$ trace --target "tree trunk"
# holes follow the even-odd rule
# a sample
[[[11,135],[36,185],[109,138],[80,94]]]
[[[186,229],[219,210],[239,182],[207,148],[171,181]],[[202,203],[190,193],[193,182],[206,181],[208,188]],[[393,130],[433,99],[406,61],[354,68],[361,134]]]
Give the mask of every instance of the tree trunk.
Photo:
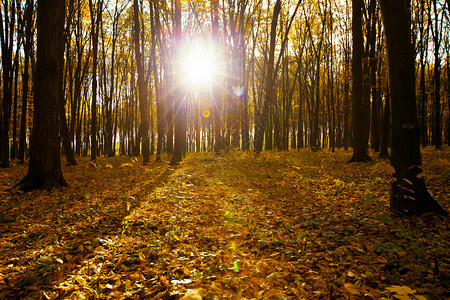
[[[388,150],[390,137],[390,96],[388,92],[385,101],[384,109],[383,122],[382,136],[380,152],[379,156],[381,157],[388,158],[389,156]]]
[[[11,114],[13,79],[13,67],[12,63],[13,57],[14,33],[16,13],[15,6],[15,1],[12,1],[11,7],[8,2],[4,3],[4,16],[0,10],[0,38],[2,58],[3,92],[2,106],[3,112],[1,121],[0,150],[0,168],[9,167],[9,131]]]
[[[223,140],[221,135],[222,119],[220,109],[222,103],[219,90],[219,85],[213,82],[212,93],[212,101],[214,109],[213,111],[214,123],[214,151],[217,153],[224,148]],[[212,33],[213,41],[215,47],[219,48],[219,23],[218,19],[219,17],[219,0],[211,0],[211,11]]]
[[[158,73],[157,62],[154,58],[152,62],[153,70],[153,76],[155,81],[156,101],[156,107],[157,129],[157,137],[156,158],[156,162],[161,162],[161,157],[163,144],[164,134],[165,121],[164,116],[164,103],[162,97],[163,97],[160,89],[160,85]],[[156,40],[160,40],[161,31],[159,17],[159,10],[157,4],[152,3],[150,7],[151,26],[152,48],[152,57],[154,57],[155,48],[153,44],[154,42],[156,47]]]
[[[379,105],[377,81],[377,75],[378,59],[376,47],[377,43],[377,32],[376,28],[378,19],[378,14],[376,2],[375,0],[371,0],[369,6],[370,24],[367,25],[368,29],[368,41],[370,49],[369,54],[370,85],[370,89],[372,102],[371,119],[371,145],[372,149],[376,152],[380,152],[379,125],[378,127],[379,113]]]
[[[441,31],[438,12],[437,4],[437,0],[432,1],[434,8],[434,16],[433,16],[435,24],[434,30],[432,30],[434,45],[434,89],[433,110],[434,124],[432,138],[433,145],[437,148],[442,148],[442,127],[441,104],[440,90],[441,86],[440,82],[441,64],[440,52],[441,38]]]
[[[92,74],[92,92],[91,115],[91,161],[95,160],[97,156],[98,143],[97,142],[97,81],[98,49],[99,27],[101,22],[103,6],[103,0],[98,0],[94,10],[93,0],[89,0],[89,4],[91,19],[92,33],[92,48],[93,56],[92,67],[93,65]]]
[[[29,64],[32,47],[32,38],[33,14],[34,0],[27,0],[25,12],[25,23],[26,21],[25,30],[24,57],[24,68],[22,78],[22,101],[21,118],[20,125],[19,140],[18,159],[20,163],[24,163],[25,157],[26,142],[27,110],[28,99],[29,83]]]
[[[431,211],[445,216],[449,213],[443,209],[429,193],[426,188],[423,178],[416,177],[420,172],[421,159],[419,137],[419,131],[416,113],[414,57],[414,49],[411,42],[410,13],[406,0],[398,1],[380,0],[387,42],[390,87],[392,107],[391,117],[392,123],[392,144],[391,163],[395,169],[396,180],[392,185],[390,200],[390,206],[392,211],[417,215]]]
[[[348,80],[344,80],[344,119],[343,138],[343,142],[344,150],[347,151],[349,146],[350,133],[348,132],[350,131],[349,126],[349,105],[350,107],[349,100],[349,85]],[[349,76],[349,69],[348,71],[350,61],[349,56],[348,50],[345,50],[344,53],[344,72],[345,76]]]
[[[10,154],[11,159],[16,159],[17,155],[17,117],[18,95],[18,89],[19,61],[18,59],[19,55],[20,47],[17,47],[14,62],[14,93],[13,112],[12,133],[12,142]]]
[[[61,97],[58,102],[59,115],[60,119],[60,130],[62,141],[65,156],[67,161],[67,165],[70,166],[74,166],[78,164],[74,157],[74,153],[72,148],[71,145],[71,139],[70,139],[68,127],[66,121],[65,103],[64,95],[61,95]]]
[[[352,22],[353,42],[352,76],[353,78],[353,109],[352,113],[353,117],[352,119],[353,133],[353,155],[350,162],[360,162],[369,161],[370,159],[367,153],[367,142],[365,134],[365,129],[366,127],[364,117],[365,113],[364,104],[363,70],[362,69],[363,45],[362,20],[362,0],[352,0],[352,6],[353,18]]]
[[[35,82],[33,131],[30,143],[30,161],[27,175],[18,184],[21,190],[28,191],[34,189],[48,189],[67,185],[61,170],[60,152],[59,121],[58,109],[63,90],[64,43],[65,0],[38,0],[37,23],[38,32],[37,39],[37,60]]]
[[[139,95],[140,121],[140,128],[139,132],[142,138],[142,144],[143,164],[147,164],[149,161],[149,133],[149,118],[148,97],[147,82],[145,76],[145,74],[142,49],[140,43],[140,34],[139,5],[137,0],[134,0],[133,8],[134,10],[134,35],[136,62],[138,73],[138,91]]]
[[[186,142],[186,105],[181,88],[177,82],[175,82],[175,97],[174,101],[175,105],[175,141],[174,150],[171,162],[172,166],[178,164],[182,161],[183,153],[185,152]],[[181,39],[182,30],[181,17],[181,5],[179,0],[175,0],[175,14],[174,27],[175,45],[174,49],[175,63],[175,73],[179,75],[180,68],[179,61],[179,55]]]
[[[265,128],[267,121],[271,104],[275,102],[274,87],[273,79],[274,59],[275,46],[276,34],[276,29],[278,21],[278,17],[281,10],[281,1],[277,0],[274,8],[271,26],[270,43],[269,54],[269,58],[267,66],[265,86],[265,94],[262,109],[259,120],[256,121],[255,136],[255,149],[259,154],[262,150],[264,141]]]
[[[428,142],[426,113],[427,107],[426,108],[427,101],[427,94],[425,82],[425,62],[427,59],[427,39],[424,37],[429,35],[428,34],[429,27],[427,25],[427,32],[425,32],[425,24],[424,20],[425,6],[425,0],[420,0],[419,15],[419,23],[418,21],[420,39],[419,40],[419,64],[420,70],[419,93],[419,121],[421,141],[422,146],[426,146]]]

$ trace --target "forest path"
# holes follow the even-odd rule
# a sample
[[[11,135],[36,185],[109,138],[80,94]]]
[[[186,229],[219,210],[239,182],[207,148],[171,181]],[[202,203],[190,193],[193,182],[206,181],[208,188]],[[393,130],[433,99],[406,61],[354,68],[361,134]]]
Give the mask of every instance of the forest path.
[[[233,152],[219,157],[212,153],[190,154],[178,168],[159,163],[143,167],[127,158],[105,159],[96,166],[76,167],[69,181],[70,191],[36,192],[34,203],[43,197],[53,197],[59,205],[79,194],[82,199],[72,200],[73,206],[82,213],[73,224],[74,237],[69,240],[61,232],[69,232],[62,221],[54,225],[58,239],[48,237],[31,238],[37,244],[28,244],[27,252],[39,249],[25,258],[3,251],[0,287],[0,296],[12,296],[5,291],[23,291],[23,296],[56,298],[79,297],[92,298],[177,299],[189,289],[195,289],[203,295],[203,299],[305,299],[338,298],[422,297],[433,295],[443,298],[449,295],[449,221],[433,215],[398,220],[391,218],[387,210],[390,170],[385,159],[364,164],[346,162],[352,153],[302,150],[286,152],[265,152],[258,156],[251,153]],[[428,151],[424,152],[425,174],[430,190],[448,210],[450,205],[449,192],[450,160],[449,151]],[[43,215],[33,215],[40,230],[48,232]],[[98,194],[86,193],[93,185],[98,187]],[[2,237],[2,248],[13,242]],[[17,223],[6,223],[5,229]],[[16,235],[17,242],[26,240]]]

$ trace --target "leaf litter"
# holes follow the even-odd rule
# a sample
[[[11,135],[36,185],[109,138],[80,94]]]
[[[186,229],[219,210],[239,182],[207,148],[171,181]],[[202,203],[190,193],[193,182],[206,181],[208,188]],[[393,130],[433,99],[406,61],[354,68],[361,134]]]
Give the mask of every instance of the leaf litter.
[[[138,160],[129,157],[101,158],[94,163],[86,161],[75,167],[64,167],[64,174],[71,186],[59,190],[24,193],[5,189],[20,173],[20,165],[9,169],[0,177],[2,201],[0,209],[1,232],[0,247],[0,298],[89,299],[336,299],[444,299],[450,296],[449,267],[449,220],[430,214],[412,218],[394,218],[388,211],[389,184],[392,180],[388,160],[376,159],[370,163],[346,163],[350,154],[344,151],[331,152],[302,150],[285,152],[267,151],[256,157],[253,153],[232,152],[219,156],[212,153],[189,154],[181,166],[173,168],[165,163],[141,166]],[[424,176],[430,191],[444,207],[449,210],[449,152],[426,148],[424,152]]]

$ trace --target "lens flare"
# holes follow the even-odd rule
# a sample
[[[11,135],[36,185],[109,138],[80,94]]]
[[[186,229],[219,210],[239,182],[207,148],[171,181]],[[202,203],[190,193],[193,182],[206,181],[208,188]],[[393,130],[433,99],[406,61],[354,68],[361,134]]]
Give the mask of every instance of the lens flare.
[[[232,91],[234,95],[234,96],[238,97],[242,97],[244,93],[245,88],[242,86],[236,86],[232,85]]]

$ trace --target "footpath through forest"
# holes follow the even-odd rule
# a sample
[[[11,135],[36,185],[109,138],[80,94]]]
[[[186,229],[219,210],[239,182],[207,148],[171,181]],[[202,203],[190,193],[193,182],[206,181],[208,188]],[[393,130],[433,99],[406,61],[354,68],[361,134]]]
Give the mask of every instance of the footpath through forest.
[[[23,174],[23,166],[15,166],[0,173],[0,299],[206,299],[444,299],[450,297],[449,220],[429,213],[420,217],[395,219],[388,212],[388,199],[391,168],[386,160],[376,159],[369,163],[346,163],[352,153],[302,150],[286,152],[265,152],[261,154],[234,152],[218,156],[211,153],[189,154],[179,167],[168,166],[167,161],[143,166],[137,159],[128,157],[100,158],[94,164],[80,158],[80,166],[62,168],[69,187],[51,191],[35,191],[25,194],[10,188]],[[429,148],[424,151],[424,175],[430,191],[446,209],[450,211],[450,154],[449,149],[438,151]]]

